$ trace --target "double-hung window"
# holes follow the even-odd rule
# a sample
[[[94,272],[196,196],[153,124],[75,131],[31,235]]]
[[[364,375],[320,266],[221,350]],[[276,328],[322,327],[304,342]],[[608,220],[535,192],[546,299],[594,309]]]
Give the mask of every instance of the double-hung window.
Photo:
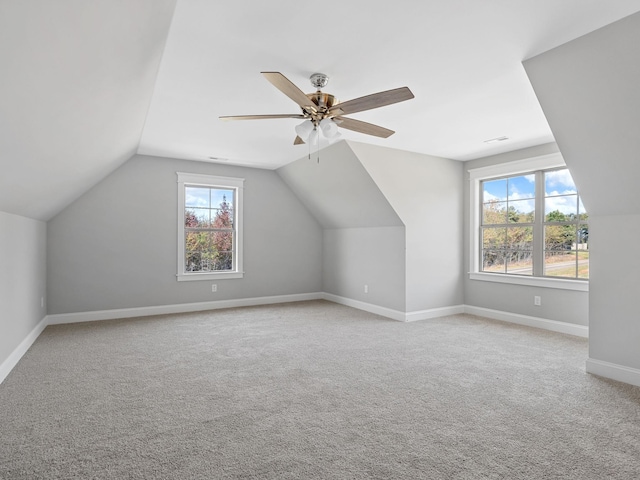
[[[588,216],[569,171],[558,154],[533,159],[471,170],[471,256],[470,275],[472,279],[586,290],[589,273],[588,226]]]
[[[184,173],[178,172],[178,268],[177,277],[178,281],[238,278],[243,277],[242,264],[242,207],[243,179]]]

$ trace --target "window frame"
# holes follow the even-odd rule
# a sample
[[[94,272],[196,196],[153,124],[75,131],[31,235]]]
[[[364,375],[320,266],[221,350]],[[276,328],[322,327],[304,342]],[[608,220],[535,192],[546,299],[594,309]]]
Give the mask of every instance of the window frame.
[[[178,198],[177,251],[177,281],[196,281],[244,278],[243,266],[243,196],[244,182],[243,178],[217,176],[212,175],[177,172]],[[195,186],[224,189],[234,191],[233,211],[234,212],[233,249],[232,255],[234,268],[230,270],[207,272],[185,272],[185,190],[186,186]]]
[[[547,155],[482,167],[469,170],[469,201],[470,222],[469,247],[469,279],[474,280],[549,288],[583,291],[589,291],[589,279],[576,279],[518,275],[506,273],[483,272],[480,268],[481,249],[480,234],[482,223],[482,198],[480,185],[483,180],[512,176],[557,168],[567,168],[560,152]],[[544,208],[540,209],[536,204],[536,216],[544,215]],[[544,235],[544,229],[534,229],[534,235]],[[544,201],[537,191],[536,202]],[[534,272],[541,269],[534,268]]]

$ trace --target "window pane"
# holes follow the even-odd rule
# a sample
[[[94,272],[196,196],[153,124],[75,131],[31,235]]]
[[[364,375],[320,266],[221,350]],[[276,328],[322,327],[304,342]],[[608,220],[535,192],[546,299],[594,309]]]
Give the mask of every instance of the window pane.
[[[551,196],[577,193],[576,187],[568,169],[563,169],[545,172],[545,196]]]
[[[559,252],[545,252],[544,271],[544,275],[548,276],[576,278],[577,266],[577,251],[566,251],[562,252],[558,251]]]
[[[202,270],[201,260],[201,256],[200,252],[190,252],[188,250],[185,259],[185,272],[198,272]]]
[[[233,263],[232,258],[233,256],[232,252],[226,252],[224,253],[220,253],[216,259],[215,269],[219,271],[222,270],[233,270]]]
[[[508,180],[508,199],[512,200],[531,199],[535,198],[535,177],[534,173],[529,175],[510,177]]]
[[[576,242],[577,246],[575,248],[579,250],[588,250],[589,229],[587,224],[580,224],[577,229]]]
[[[209,217],[211,210],[203,208],[185,208],[185,226],[191,228],[208,228],[210,224]]]
[[[505,273],[505,255],[503,251],[495,250],[487,250],[483,252],[483,265],[482,270],[486,272],[494,272]]]
[[[500,179],[496,180],[484,181],[482,182],[483,200],[484,203],[495,201],[507,201],[507,179]]]
[[[233,266],[233,234],[231,231],[225,232],[212,232],[187,232],[185,236],[185,245],[186,271],[199,272],[227,270],[231,270]]]
[[[203,207],[208,208],[211,206],[210,199],[210,188],[206,187],[185,186],[185,206],[190,207]]]
[[[508,227],[507,232],[507,248],[511,250],[532,250],[533,246],[533,227]]]
[[[185,208],[185,227],[188,227],[193,228],[198,226],[199,222],[194,208]]]
[[[233,211],[226,207],[212,210],[212,227],[217,228],[232,228],[233,224]]]
[[[508,219],[509,223],[533,223],[534,219],[535,200],[521,200],[517,201],[510,201],[508,205]]]
[[[514,250],[507,253],[507,273],[511,274],[526,275],[533,275],[533,256],[531,250],[523,251]]]
[[[219,253],[231,252],[233,249],[233,234],[230,230],[229,232],[212,232],[212,249]]]
[[[192,252],[201,252],[209,250],[211,245],[210,236],[209,232],[186,232],[185,237],[185,249],[187,253]]]
[[[589,252],[586,250],[578,250],[577,254],[578,256],[578,278],[589,279]]]
[[[234,191],[229,189],[211,189],[211,207],[215,208],[219,208],[222,204],[226,202],[231,209],[233,206]]]
[[[507,202],[497,202],[492,202],[483,204],[483,224],[503,224],[507,223]]]
[[[491,250],[504,249],[506,242],[506,227],[498,227],[496,228],[484,228],[482,232],[483,240],[483,250]]]
[[[578,213],[578,195],[565,195],[563,196],[551,197],[545,198],[545,221],[549,222],[556,221],[570,221],[575,219]]]
[[[545,226],[545,251],[564,251],[572,249],[576,238],[576,225],[570,224],[563,225],[549,225]]]

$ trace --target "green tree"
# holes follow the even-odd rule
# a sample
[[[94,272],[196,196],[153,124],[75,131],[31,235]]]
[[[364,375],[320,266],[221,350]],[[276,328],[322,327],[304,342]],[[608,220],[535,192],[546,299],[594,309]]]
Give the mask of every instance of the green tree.
[[[575,215],[567,215],[557,210],[555,210],[546,215],[546,221],[557,223],[553,225],[547,225],[545,229],[545,249],[558,251],[565,250],[571,250],[572,246],[576,240],[576,228],[575,224],[567,224],[562,222],[569,222],[575,220]]]

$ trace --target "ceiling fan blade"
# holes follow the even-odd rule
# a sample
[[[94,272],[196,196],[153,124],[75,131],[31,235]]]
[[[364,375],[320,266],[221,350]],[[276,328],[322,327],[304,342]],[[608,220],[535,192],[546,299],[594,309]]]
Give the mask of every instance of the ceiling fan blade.
[[[328,114],[345,115],[372,109],[412,99],[414,95],[408,87],[402,87],[395,89],[381,92],[361,97],[337,104],[328,109]]]
[[[251,115],[229,116],[220,116],[219,118],[222,120],[248,120],[271,119],[293,118],[295,119],[305,119],[306,117],[301,114],[274,114],[272,115]]]
[[[278,72],[261,72],[265,78],[283,93],[293,100],[297,104],[304,109],[306,107],[312,107],[313,111],[317,107],[309,97],[286,77],[282,74]]]
[[[394,131],[372,124],[358,120],[342,117],[335,117],[336,123],[339,127],[366,134],[379,137],[386,138],[395,133]]]
[[[296,137],[293,144],[296,145],[300,145],[305,144],[305,143],[301,137],[297,136]]]

